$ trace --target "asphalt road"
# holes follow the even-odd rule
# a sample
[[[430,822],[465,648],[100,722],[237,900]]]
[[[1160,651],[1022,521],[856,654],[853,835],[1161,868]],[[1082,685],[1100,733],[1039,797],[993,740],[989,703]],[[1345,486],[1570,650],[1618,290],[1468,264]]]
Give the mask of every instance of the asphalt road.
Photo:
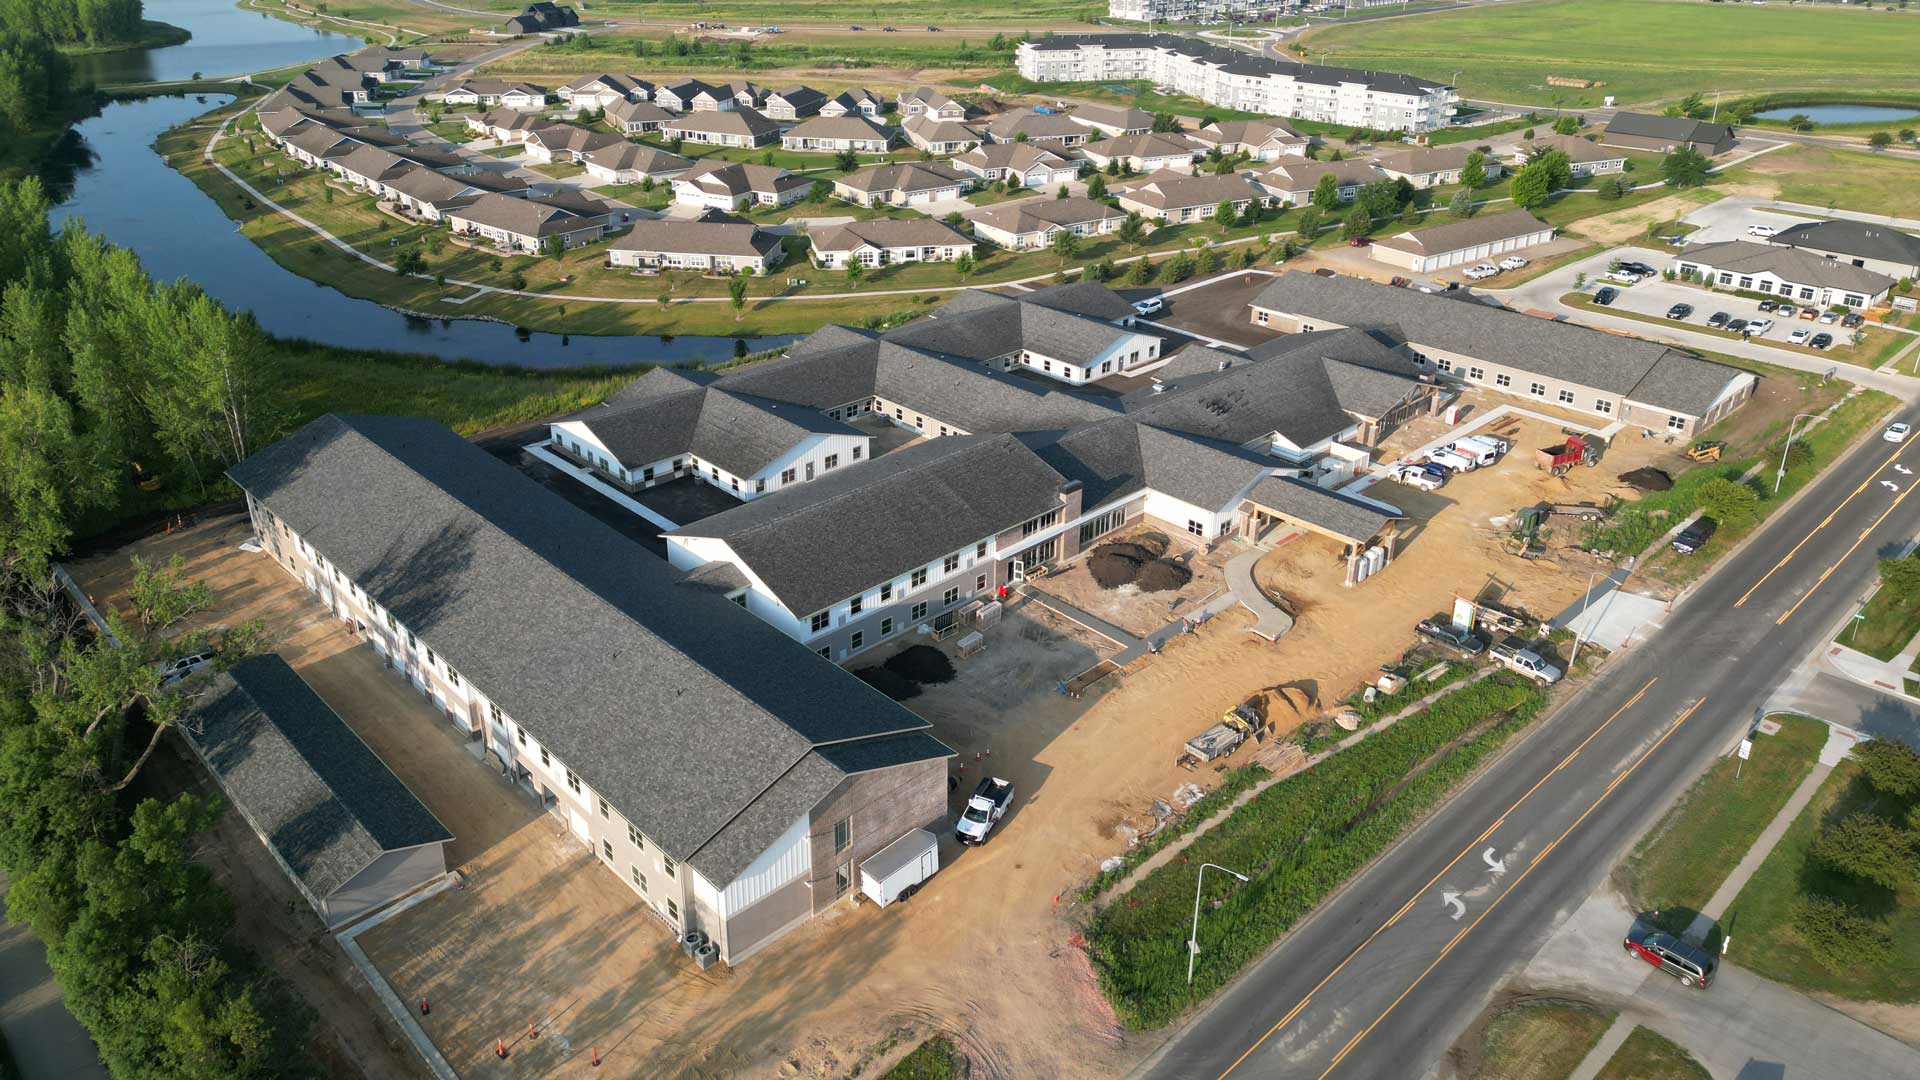
[[[1421,1076],[1508,977],[1525,964],[1631,843],[1714,757],[1752,723],[1778,683],[1848,614],[1882,558],[1920,531],[1920,499],[1908,499],[1920,475],[1898,471],[1920,464],[1920,448],[1869,438],[1698,586],[1651,641],[1611,660],[1599,676],[1456,798],[1324,907],[1147,1060],[1138,1075],[1164,1078]],[[1783,1075],[1874,1077],[1917,1074],[1863,1057],[1798,1064]],[[1906,406],[1901,419],[1920,421],[1920,408]]]

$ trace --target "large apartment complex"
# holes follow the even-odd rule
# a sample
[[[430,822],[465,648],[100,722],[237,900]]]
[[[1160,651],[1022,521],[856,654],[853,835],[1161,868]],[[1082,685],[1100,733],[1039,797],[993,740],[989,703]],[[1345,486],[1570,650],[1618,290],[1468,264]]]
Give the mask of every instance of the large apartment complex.
[[[1218,106],[1254,113],[1381,130],[1429,131],[1447,125],[1459,98],[1453,86],[1401,74],[1322,66],[1255,56],[1236,49],[1205,44],[1190,38],[1163,34],[1119,33],[1057,36],[1022,41],[1015,52],[1020,75],[1035,82],[1088,82],[1143,80]]]

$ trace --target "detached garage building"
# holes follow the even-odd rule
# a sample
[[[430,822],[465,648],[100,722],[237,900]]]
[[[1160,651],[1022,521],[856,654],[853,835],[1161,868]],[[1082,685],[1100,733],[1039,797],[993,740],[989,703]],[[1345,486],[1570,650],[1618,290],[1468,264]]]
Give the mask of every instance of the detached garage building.
[[[1516,210],[1401,232],[1375,239],[1369,248],[1372,259],[1420,273],[1496,259],[1524,248],[1548,242],[1554,237],[1554,227],[1538,220],[1525,210]]]
[[[391,902],[446,873],[443,845],[454,837],[346,724],[277,654],[247,658],[214,679],[181,729],[228,799],[331,930]]]

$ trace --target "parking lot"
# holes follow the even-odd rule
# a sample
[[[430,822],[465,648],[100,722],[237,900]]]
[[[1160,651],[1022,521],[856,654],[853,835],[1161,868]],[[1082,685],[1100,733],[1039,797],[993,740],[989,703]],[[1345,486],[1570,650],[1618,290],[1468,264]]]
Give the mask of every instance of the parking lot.
[[[1761,310],[1759,301],[1654,276],[1631,285],[1597,279],[1589,282],[1586,292],[1596,295],[1600,288],[1611,286],[1618,295],[1608,307],[1615,312],[1628,312],[1672,322],[1686,329],[1740,341],[1741,335],[1709,326],[1709,321],[1717,312],[1748,321],[1771,318],[1772,324],[1764,332],[1747,335],[1747,339],[1781,349],[1827,358],[1839,364],[1867,365],[1883,358],[1897,332],[1876,326],[1862,327],[1863,339],[1857,346],[1853,341],[1854,332],[1837,323],[1825,324],[1806,318],[1782,318]],[[1824,350],[1790,340],[1794,330],[1807,329],[1809,334],[1826,333],[1832,336],[1832,345]],[[1683,319],[1667,320],[1667,312],[1676,304],[1691,304],[1692,310]],[[1659,271],[1671,268],[1674,256],[1657,256],[1645,260]],[[1636,254],[1622,254],[1631,261]],[[1902,344],[1908,335],[1898,335]],[[1637,252],[1644,257],[1655,253]]]

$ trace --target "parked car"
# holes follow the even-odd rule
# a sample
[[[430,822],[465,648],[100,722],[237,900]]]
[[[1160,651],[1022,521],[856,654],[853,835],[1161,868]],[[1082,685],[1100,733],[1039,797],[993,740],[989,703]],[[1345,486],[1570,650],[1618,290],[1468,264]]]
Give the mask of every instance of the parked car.
[[[1747,330],[1749,326],[1748,320],[1742,318],[1733,318],[1726,324],[1725,329],[1731,333],[1740,333]]]
[[[1712,518],[1703,516],[1687,527],[1672,541],[1671,546],[1674,551],[1680,554],[1692,554],[1707,542],[1717,532],[1717,522]]]
[[[1415,630],[1422,638],[1469,658],[1479,655],[1486,647],[1486,643],[1469,630],[1462,630],[1440,616],[1419,621]]]
[[[1839,313],[1832,311],[1826,311],[1818,315],[1818,321],[1823,324],[1831,325],[1837,322],[1839,318]]]
[[[1427,460],[1443,465],[1452,471],[1465,472],[1471,471],[1477,467],[1474,460],[1462,454],[1447,448],[1438,448],[1428,452],[1426,456]]]
[[[1366,236],[1356,236],[1349,240],[1349,246],[1358,248],[1369,246],[1372,242],[1371,238]]]
[[[1656,276],[1658,272],[1655,268],[1648,264],[1636,261],[1627,261],[1619,264],[1619,269],[1638,275],[1643,278]]]
[[[956,837],[962,844],[983,845],[989,833],[1010,807],[1014,792],[1012,781],[994,777],[983,778],[956,823]]]
[[[1764,313],[1771,313],[1775,311],[1778,305],[1777,301],[1771,300],[1763,300],[1758,305],[1758,309]]]
[[[1775,324],[1772,319],[1764,318],[1751,320],[1747,325],[1746,331],[1749,335],[1756,336],[1763,335],[1772,329]]]
[[[1638,283],[1643,276],[1623,268],[1609,273],[1608,279],[1620,284],[1631,285]]]
[[[1498,459],[1498,452],[1488,445],[1469,438],[1462,438],[1449,444],[1447,449],[1472,461],[1478,468],[1494,464]]]
[[[185,655],[160,664],[160,685],[164,687],[175,685],[211,664],[215,658],[215,653],[209,650]]]
[[[1885,431],[1882,437],[1887,441],[1897,443],[1903,442],[1911,433],[1911,425],[1901,422],[1890,425]]]
[[[1695,307],[1686,303],[1676,303],[1667,310],[1665,318],[1672,320],[1684,320],[1693,313]]]
[[[1811,336],[1812,331],[1806,328],[1795,328],[1788,336],[1788,343],[1798,345],[1805,344]]]
[[[1550,685],[1559,681],[1563,673],[1539,654],[1520,643],[1510,641],[1493,646],[1490,654],[1495,661],[1521,674],[1534,679],[1545,685]]]
[[[1480,263],[1464,271],[1465,276],[1472,280],[1482,280],[1495,276],[1500,272],[1499,268],[1489,263]]]
[[[1856,328],[1860,326],[1864,323],[1864,316],[1857,312],[1850,312],[1843,316],[1841,320],[1841,325],[1846,328]]]
[[[1801,307],[1798,312],[1798,318],[1804,320],[1812,320],[1818,317],[1819,312],[1811,306],[1807,307]]]
[[[1394,275],[1391,279],[1389,284],[1394,287],[1405,287],[1410,284],[1409,279],[1403,276]]]
[[[1594,303],[1603,306],[1610,306],[1618,295],[1618,290],[1611,287],[1601,287],[1594,295]]]
[[[1389,478],[1400,483],[1423,490],[1435,490],[1442,486],[1444,481],[1442,477],[1437,477],[1420,464],[1404,464],[1395,467],[1388,474]]]
[[[1748,226],[1746,231],[1748,235],[1759,237],[1770,237],[1776,234],[1778,230],[1772,226],[1761,224],[1754,224]]]
[[[1822,332],[1814,335],[1808,344],[1815,349],[1824,350],[1830,347],[1833,343],[1833,338],[1831,334]]]
[[[1132,306],[1137,315],[1146,316],[1158,314],[1164,309],[1164,302],[1162,297],[1154,296],[1132,302]]]
[[[1725,327],[1731,319],[1731,315],[1723,311],[1717,311],[1708,317],[1706,325],[1713,328],[1718,328]]]
[[[1630,933],[1623,944],[1626,952],[1677,978],[1684,987],[1705,989],[1711,983],[1717,966],[1717,959],[1709,952],[1662,931],[1651,931],[1636,935]]]
[[[1783,319],[1790,319],[1795,317],[1797,313],[1797,309],[1794,304],[1782,302],[1778,304],[1774,311],[1776,315]]]
[[[1516,255],[1510,255],[1498,264],[1501,269],[1508,270],[1517,270],[1526,267],[1531,262],[1527,258]]]

